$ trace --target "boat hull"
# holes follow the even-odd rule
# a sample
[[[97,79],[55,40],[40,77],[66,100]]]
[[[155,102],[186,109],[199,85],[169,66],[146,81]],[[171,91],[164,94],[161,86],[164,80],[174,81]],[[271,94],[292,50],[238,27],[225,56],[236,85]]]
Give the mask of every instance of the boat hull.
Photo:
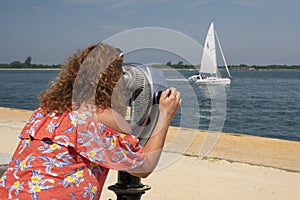
[[[191,81],[195,84],[202,85],[230,85],[231,83],[231,79],[227,78],[210,77],[204,78],[199,77],[199,75],[196,75],[192,76],[188,79]]]

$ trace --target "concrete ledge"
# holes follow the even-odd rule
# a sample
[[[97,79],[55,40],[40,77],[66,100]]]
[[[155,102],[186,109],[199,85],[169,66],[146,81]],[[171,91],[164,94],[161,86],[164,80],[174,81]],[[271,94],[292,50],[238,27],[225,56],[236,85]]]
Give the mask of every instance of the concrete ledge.
[[[216,133],[198,130],[178,128],[179,127],[171,127],[168,135],[167,142],[175,142],[174,137],[179,134],[183,133],[192,137],[194,136],[192,143],[183,154],[189,156],[201,156],[201,152],[205,146],[214,146],[210,149],[204,157],[225,160],[232,162],[237,162],[269,167],[281,169],[294,172],[300,172],[300,142],[252,136],[242,134],[224,133]],[[173,148],[170,152],[182,153]],[[210,141],[213,144],[209,144]]]
[[[300,172],[300,142],[275,139],[238,134],[224,133],[217,133],[178,127],[170,127],[166,143],[166,147],[164,150],[167,152],[179,153],[188,156],[196,157],[201,156],[205,158],[211,158],[225,160],[232,162],[238,162],[281,169],[294,172]],[[18,137],[19,133],[29,118],[32,113],[32,111],[0,107],[0,164],[6,164],[9,156],[14,152],[16,146],[19,141]]]
[[[142,180],[143,183],[151,186],[151,190],[147,191],[141,199],[162,199],[166,200],[183,199],[199,200],[200,199],[212,200],[219,199],[228,199],[232,200],[239,199],[247,200],[260,199],[299,199],[300,195],[300,191],[298,187],[300,183],[300,143],[296,142],[265,138],[238,134],[222,133],[211,133],[203,131],[176,127],[170,127],[162,160],[178,156],[176,161],[165,167],[156,170],[146,179]],[[7,162],[19,141],[18,137],[19,133],[31,115],[32,111],[28,111],[5,108],[0,108],[0,161],[4,162],[0,165],[0,171],[4,169]],[[105,183],[101,199],[115,199],[116,195],[111,191],[106,188],[116,183],[117,179],[117,171],[111,170]]]

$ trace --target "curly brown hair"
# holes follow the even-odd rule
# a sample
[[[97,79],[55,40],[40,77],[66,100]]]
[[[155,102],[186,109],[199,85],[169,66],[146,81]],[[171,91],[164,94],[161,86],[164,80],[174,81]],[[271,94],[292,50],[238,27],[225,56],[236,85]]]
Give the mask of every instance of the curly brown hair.
[[[112,107],[123,115],[126,111],[125,99],[122,86],[122,76],[123,72],[122,68],[123,58],[122,54],[120,50],[105,44],[98,44],[96,45],[92,45],[81,51],[79,50],[74,53],[74,55],[69,57],[63,67],[56,79],[51,84],[49,88],[39,95],[40,107],[47,113],[51,112],[60,113],[78,108],[84,103],[95,104],[97,109],[104,109],[110,107]]]

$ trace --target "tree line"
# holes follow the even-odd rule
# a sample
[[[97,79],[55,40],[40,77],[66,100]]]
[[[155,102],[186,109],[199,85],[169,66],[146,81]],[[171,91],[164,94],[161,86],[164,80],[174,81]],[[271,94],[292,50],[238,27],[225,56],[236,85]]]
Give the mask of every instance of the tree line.
[[[230,69],[249,70],[268,69],[300,69],[300,65],[275,65],[277,64],[271,65],[251,65],[242,64],[238,65],[228,65],[229,70]],[[179,61],[179,62],[174,64],[170,61],[165,64],[158,64],[154,65],[154,67],[162,69],[168,68],[179,69],[199,69],[200,66],[196,66],[192,65],[184,64],[183,61]],[[220,69],[225,68],[225,66],[218,66]]]
[[[24,62],[16,61],[14,61],[8,64],[2,63],[4,64],[0,64],[0,68],[15,69],[32,68],[32,69],[36,68],[37,69],[41,68],[42,69],[49,68],[53,68],[53,69],[57,68],[61,68],[61,65],[51,65],[37,64],[33,64],[31,63],[32,59],[32,57],[28,56],[25,60]]]
[[[14,61],[8,64],[0,64],[0,70],[1,68],[14,69],[21,69],[26,68],[37,69],[41,68],[42,69],[48,68],[46,69],[58,69],[62,67],[60,64],[54,65],[34,64],[31,63],[32,59],[29,55],[25,60],[24,62],[16,61]],[[300,65],[251,65],[241,64],[239,65],[228,65],[229,70],[230,69],[249,70],[266,69],[300,69]],[[165,64],[158,64],[152,65],[156,68],[163,69],[171,68],[174,69],[199,69],[200,66],[197,66],[186,64],[182,61],[173,64],[170,60]],[[225,66],[219,66],[219,68],[225,68]]]

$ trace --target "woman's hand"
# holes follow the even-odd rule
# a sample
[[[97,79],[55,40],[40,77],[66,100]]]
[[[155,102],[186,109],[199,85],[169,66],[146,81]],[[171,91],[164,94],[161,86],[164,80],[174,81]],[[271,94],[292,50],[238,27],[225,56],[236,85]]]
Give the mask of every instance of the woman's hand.
[[[172,119],[178,110],[180,106],[181,103],[180,92],[176,90],[177,89],[172,87],[162,92],[161,97],[159,102],[160,110],[160,116],[161,114],[163,118],[164,116],[166,121],[171,122]]]

